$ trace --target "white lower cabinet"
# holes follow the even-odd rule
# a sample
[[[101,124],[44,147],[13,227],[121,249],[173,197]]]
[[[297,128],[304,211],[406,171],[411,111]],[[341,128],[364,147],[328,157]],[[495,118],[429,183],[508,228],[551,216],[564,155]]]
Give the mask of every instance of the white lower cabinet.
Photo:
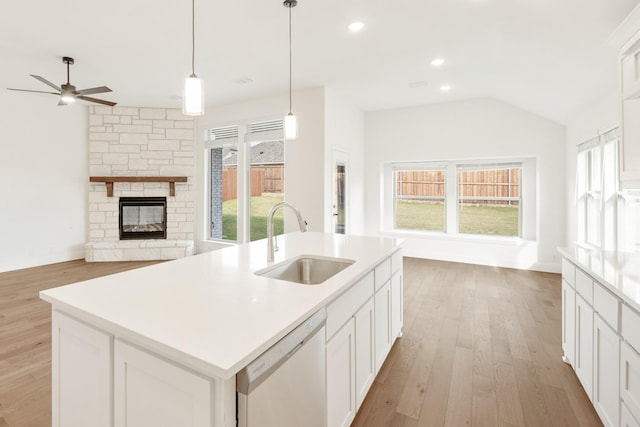
[[[619,423],[620,399],[619,377],[620,359],[620,339],[618,335],[597,313],[594,317],[593,334],[593,396],[592,400],[595,408],[605,426],[612,427],[618,427]]]
[[[52,426],[57,427],[108,427],[112,426],[112,368],[113,340],[110,335],[54,310],[52,314],[52,386],[54,390],[52,404]]]
[[[400,335],[403,322],[403,291],[402,272],[397,272],[392,276],[390,285],[391,299],[391,334],[392,340]]]
[[[593,372],[593,309],[578,293],[576,296],[576,327],[575,362],[574,369],[585,391],[591,400],[593,400],[592,396]]]
[[[575,319],[576,294],[574,288],[570,286],[568,282],[563,279],[562,282],[562,346],[564,357],[564,361],[574,366],[575,364]]]
[[[375,294],[374,300],[375,326],[375,360],[376,372],[379,371],[386,358],[391,346],[391,327],[390,323],[391,309],[391,302],[390,283],[386,282]]]
[[[213,426],[213,395],[214,385],[212,380],[199,376],[191,371],[116,339],[114,354],[114,427],[171,427],[175,426],[192,427],[200,426],[205,427]]]
[[[356,372],[355,365],[355,322],[352,317],[326,344],[326,360],[327,368],[326,372],[327,384],[327,427],[345,427],[350,425],[356,414],[355,387]]]
[[[356,407],[359,408],[374,380],[375,376],[375,363],[374,332],[374,299],[372,297],[358,310],[354,316],[355,328],[355,340],[356,402]]]
[[[620,391],[621,397],[624,403],[636,419],[640,419],[640,354],[626,342],[621,345],[620,382]]]
[[[640,427],[640,423],[635,419],[628,409],[624,403],[621,406],[620,427]]]

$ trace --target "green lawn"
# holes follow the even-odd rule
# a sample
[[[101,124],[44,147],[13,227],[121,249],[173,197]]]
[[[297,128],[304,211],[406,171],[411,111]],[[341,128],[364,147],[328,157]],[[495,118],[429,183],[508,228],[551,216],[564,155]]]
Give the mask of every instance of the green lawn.
[[[481,206],[461,206],[459,212],[459,232],[467,234],[497,235],[508,236],[519,236],[518,224],[519,218],[519,207]],[[397,200],[396,205],[396,228],[412,230],[444,231],[445,219],[444,204],[439,203],[410,202]]]
[[[267,215],[272,206],[284,200],[282,196],[253,196],[251,200],[250,240],[253,241],[267,237]],[[236,221],[237,215],[237,199],[234,199],[223,202],[223,238],[226,240],[237,240],[237,225]],[[276,235],[283,233],[283,210],[278,210],[274,216],[274,231]]]

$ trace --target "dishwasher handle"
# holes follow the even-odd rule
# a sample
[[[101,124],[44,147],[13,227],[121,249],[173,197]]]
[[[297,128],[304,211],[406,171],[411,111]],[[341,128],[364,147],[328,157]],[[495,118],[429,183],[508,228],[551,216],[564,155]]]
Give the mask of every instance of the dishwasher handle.
[[[326,319],[326,309],[322,308],[267,350],[250,363],[236,375],[236,388],[238,392],[246,395],[254,389],[268,377],[273,372],[293,355],[319,330],[325,325]]]

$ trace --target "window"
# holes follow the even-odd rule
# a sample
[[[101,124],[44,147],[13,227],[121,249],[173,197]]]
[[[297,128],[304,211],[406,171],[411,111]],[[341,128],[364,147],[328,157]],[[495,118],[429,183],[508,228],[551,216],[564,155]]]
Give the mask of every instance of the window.
[[[578,152],[576,174],[576,193],[578,233],[578,242],[588,246],[611,250],[616,249],[618,237],[617,233],[619,201],[618,160],[618,141],[617,134],[614,130],[606,134],[588,141],[578,146]]]
[[[446,216],[445,203],[446,169],[420,170],[401,170],[395,170],[395,229],[435,231],[445,232]]]
[[[284,200],[284,141],[282,133],[282,120],[277,120],[249,123],[245,126],[236,125],[209,129],[206,133],[205,149],[209,150],[209,235],[209,239],[239,242],[261,239],[267,236],[267,214],[274,205]],[[274,234],[283,234],[283,212],[278,210],[274,218]]]
[[[385,166],[385,177],[390,181],[385,188],[393,194],[391,207],[385,202],[383,227],[391,231],[441,233],[451,235],[475,235],[535,238],[535,159],[516,159],[495,161],[477,161],[467,160],[440,162],[390,163]]]
[[[520,236],[520,207],[521,201],[520,194],[521,164],[505,165],[458,165],[458,233],[510,236]]]

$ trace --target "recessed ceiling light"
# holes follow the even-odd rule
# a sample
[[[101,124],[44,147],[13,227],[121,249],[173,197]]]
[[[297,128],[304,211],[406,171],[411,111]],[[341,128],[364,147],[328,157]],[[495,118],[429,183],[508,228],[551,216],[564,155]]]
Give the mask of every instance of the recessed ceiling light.
[[[444,64],[445,60],[442,58],[436,58],[431,61],[431,65],[435,67],[438,67]]]
[[[451,90],[451,86],[449,84],[445,84],[441,86],[440,87],[440,91],[445,92],[447,92]]]
[[[412,88],[423,87],[428,85],[428,82],[425,80],[420,81],[411,82],[407,85]]]
[[[357,32],[363,29],[364,25],[364,23],[359,21],[356,21],[349,24],[348,29],[352,32]]]
[[[249,77],[242,77],[235,80],[235,83],[241,85],[253,83],[253,79],[252,79]]]

